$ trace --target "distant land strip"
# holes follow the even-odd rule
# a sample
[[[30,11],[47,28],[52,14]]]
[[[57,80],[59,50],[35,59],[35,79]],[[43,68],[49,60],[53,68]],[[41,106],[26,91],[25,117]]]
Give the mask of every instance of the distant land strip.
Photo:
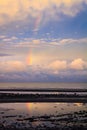
[[[15,88],[17,89],[12,88],[10,89],[0,89],[0,91],[10,91],[8,92],[12,91],[17,92],[15,91],[24,92],[87,92],[87,89],[75,89],[61,88],[57,88],[59,89],[55,88],[42,88],[38,89],[40,88],[36,89],[21,89],[17,88],[19,89]]]
[[[20,103],[33,102],[43,102],[41,103],[46,102],[53,102],[51,103],[56,102],[61,102],[62,104],[62,102],[66,103],[64,102],[69,103],[87,103],[87,98],[67,98],[63,97],[65,98],[21,98],[23,99],[18,98],[10,99],[12,98],[4,99],[0,99],[0,103]]]
[[[75,93],[73,94],[21,94],[15,93],[17,94],[13,93],[0,93],[0,103],[6,103],[19,102],[17,103],[24,102],[71,102],[75,103],[73,102],[83,103],[87,103],[87,94],[84,95],[80,94],[80,95]]]

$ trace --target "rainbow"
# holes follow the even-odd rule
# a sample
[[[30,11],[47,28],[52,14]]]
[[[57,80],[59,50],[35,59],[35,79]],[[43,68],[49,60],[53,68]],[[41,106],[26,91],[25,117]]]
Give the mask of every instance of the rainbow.
[[[32,65],[32,53],[30,49],[29,53],[26,58],[26,64],[28,65]]]
[[[42,19],[42,14],[41,13],[37,16],[34,27],[34,31],[38,31],[40,27]]]

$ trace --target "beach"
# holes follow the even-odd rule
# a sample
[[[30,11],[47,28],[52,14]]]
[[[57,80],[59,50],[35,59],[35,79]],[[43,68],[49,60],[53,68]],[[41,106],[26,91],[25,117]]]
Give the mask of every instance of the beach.
[[[6,87],[6,83],[2,88],[2,84],[1,83],[0,92],[0,130],[78,130],[78,129],[82,130],[86,130],[87,128],[87,93],[86,84],[71,84],[71,88],[70,89],[70,84],[65,84],[64,88],[64,84],[60,84],[52,83],[53,87],[49,83],[45,84],[37,84],[33,83],[27,84],[22,83],[24,84],[16,83],[18,84],[8,84],[9,88]],[[76,88],[72,86],[77,85]],[[19,85],[16,88],[15,85]],[[22,85],[22,87],[19,86]],[[56,86],[60,85],[59,86],[59,87]]]
[[[87,89],[64,89],[59,88],[57,89],[49,88],[47,89],[0,89],[0,130],[45,130],[78,130],[78,129],[82,130],[86,130],[87,128]]]
[[[86,130],[87,128],[87,104],[79,103],[44,103],[32,103],[20,104],[22,103],[16,104],[18,103],[14,104],[12,103],[8,105],[11,106],[6,108],[7,104],[3,104],[0,108],[0,130],[35,130],[69,130],[78,130],[78,129],[82,130]],[[26,108],[21,108],[21,106],[24,106],[27,105],[28,109],[28,111]],[[45,106],[45,108],[43,109],[41,108]],[[42,109],[42,112],[39,111]],[[72,109],[73,110],[68,110],[68,109]],[[20,109],[19,107],[20,105]],[[32,109],[31,107],[32,105]],[[46,111],[47,109],[47,113]],[[49,111],[50,109],[50,113]],[[52,111],[53,109],[53,113]]]

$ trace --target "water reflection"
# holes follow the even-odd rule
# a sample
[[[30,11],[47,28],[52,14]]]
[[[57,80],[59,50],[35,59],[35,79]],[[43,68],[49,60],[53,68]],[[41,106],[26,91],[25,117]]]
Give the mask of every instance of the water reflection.
[[[73,104],[79,107],[85,105],[82,103],[75,103]]]
[[[13,110],[18,113],[22,112],[24,113],[31,114],[36,116],[38,114],[49,114],[47,115],[51,114],[55,114],[55,111],[58,111],[60,113],[64,112],[62,111],[67,112],[71,112],[77,110],[77,111],[81,109],[85,109],[87,106],[86,102],[85,104],[83,103],[2,103],[4,104],[0,104],[0,111],[3,110],[9,109]]]
[[[54,120],[56,120],[56,123],[66,118],[67,120],[65,120],[66,122],[70,117],[71,115],[74,118],[79,117],[78,119],[81,118],[81,119],[84,118],[83,120],[85,120],[85,116],[87,112],[87,104],[79,103],[2,103],[4,104],[0,104],[0,123],[6,125],[4,126],[8,125],[12,125],[16,123],[17,126],[17,123],[22,123],[24,127],[24,122],[26,127],[28,125],[32,125],[32,127],[34,127],[40,125],[44,120],[45,125],[49,123],[51,126]],[[30,124],[28,123],[26,122],[30,122]],[[60,126],[61,126],[61,122],[60,122]],[[83,116],[81,115],[85,115]],[[54,123],[55,125],[55,122]],[[81,117],[82,116],[82,118]]]
[[[32,115],[33,109],[33,103],[27,103],[25,104],[27,108],[29,114]]]

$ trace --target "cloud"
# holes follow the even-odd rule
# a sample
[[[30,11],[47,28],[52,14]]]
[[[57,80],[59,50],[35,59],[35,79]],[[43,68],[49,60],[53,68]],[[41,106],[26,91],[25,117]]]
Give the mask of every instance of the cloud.
[[[0,57],[11,56],[13,55],[9,54],[0,53]]]
[[[48,65],[48,68],[54,70],[62,70],[67,68],[67,62],[65,61],[55,60],[57,61],[54,61]]]
[[[59,41],[59,45],[72,44],[78,44],[82,43],[83,44],[87,44],[87,38],[85,37],[86,38],[73,39],[62,39]]]
[[[17,71],[15,72],[20,71],[24,71],[25,70],[25,66],[22,62],[18,61],[1,61],[0,64],[0,72],[13,72]]]
[[[40,44],[41,40],[40,42],[40,39],[35,39],[37,40],[32,40],[32,43],[35,44]]]
[[[7,42],[11,41],[18,40],[18,38],[14,36],[8,38],[5,36],[3,36],[2,39],[3,42]]]
[[[74,71],[78,70],[76,71],[80,70],[84,70],[87,69],[87,61],[82,60],[84,59],[78,58],[71,61],[72,62],[65,60],[67,61],[63,60],[59,60],[53,61],[49,64],[46,66],[45,67],[46,71],[48,71],[48,73],[58,74],[59,72],[63,72],[64,74],[64,71],[68,71],[67,72],[71,70],[76,70]]]
[[[60,39],[56,39],[54,40],[56,41],[52,41],[55,39],[51,39],[52,40],[48,42],[46,39],[34,39],[30,40],[32,39],[28,40],[30,39],[26,39],[26,41],[21,43],[21,45],[25,45],[24,46],[28,45],[32,44],[30,45],[34,45],[47,46],[56,46],[68,44],[87,44],[87,38],[80,38],[78,39],[64,39],[58,40]]]
[[[78,70],[82,70],[87,67],[87,63],[80,58],[73,60],[70,64],[70,68],[73,69]]]
[[[17,48],[20,47],[18,48],[23,47],[35,47],[33,48],[38,47],[43,47],[47,46],[52,47],[57,46],[61,46],[69,44],[87,44],[87,38],[85,37],[86,38],[72,39],[59,39],[61,40],[57,39],[52,39],[49,41],[46,40],[48,39],[39,39],[31,38],[27,38],[20,40],[22,39],[18,40],[20,39],[16,37],[12,37],[10,38],[3,38],[3,42],[6,44],[1,44],[1,47],[3,47],[7,46],[5,47],[9,46],[9,48],[12,47],[10,48],[14,47],[12,48],[17,47]],[[16,41],[14,45],[13,42],[15,41]]]
[[[31,20],[32,18],[36,21],[35,24],[38,27],[34,27],[38,30],[39,25],[38,24],[46,22],[51,19],[53,20],[53,17],[55,21],[56,20],[60,19],[60,14],[62,14],[72,17],[78,15],[76,14],[80,12],[80,11],[84,9],[84,4],[87,4],[87,0],[77,0],[79,1],[73,0],[40,0],[42,1],[38,0],[0,0],[0,25],[7,24],[11,22],[18,21],[19,21],[20,24],[20,21],[26,21],[27,18],[29,23],[31,21],[33,20]],[[45,16],[45,20],[44,18]]]
[[[16,82],[30,82],[28,81],[37,82],[35,81],[42,82],[40,81],[45,82],[87,82],[87,71],[85,70],[86,71],[80,70],[78,71],[74,70],[70,71],[72,70],[59,71],[59,73],[48,73],[50,72],[46,71],[45,72],[40,70],[34,71],[33,72],[33,68],[31,72],[31,69],[29,69],[29,71],[24,72],[20,71],[16,72],[16,71],[14,72],[0,73],[0,82],[5,82],[9,81],[13,82],[11,81]]]
[[[2,39],[6,37],[5,35],[0,35],[0,39]]]
[[[13,81],[18,82],[22,81],[20,82],[37,81],[52,81],[69,82],[76,82],[74,81],[83,82],[87,82],[87,62],[83,60],[80,57],[79,59],[75,59],[69,62],[70,61],[60,60],[52,61],[52,62],[46,65],[44,64],[45,65],[40,65],[28,66],[23,63],[24,62],[18,61],[10,61],[0,62],[0,81]]]
[[[31,75],[35,75],[36,73],[36,75],[40,73],[49,74],[49,75],[56,74],[58,75],[60,72],[63,74],[65,70],[65,72],[71,71],[73,71],[71,70],[78,72],[76,71],[81,71],[79,70],[83,71],[87,69],[87,61],[84,60],[80,58],[72,60],[73,61],[61,60],[55,60],[49,63],[40,64],[40,65],[38,64],[34,65],[36,64],[31,64],[31,55],[29,54],[30,55],[26,56],[30,58],[27,58],[27,62],[21,61],[15,60],[17,61],[1,61],[0,64],[0,72],[6,73],[11,72],[22,72],[26,73],[28,72],[33,74]]]

